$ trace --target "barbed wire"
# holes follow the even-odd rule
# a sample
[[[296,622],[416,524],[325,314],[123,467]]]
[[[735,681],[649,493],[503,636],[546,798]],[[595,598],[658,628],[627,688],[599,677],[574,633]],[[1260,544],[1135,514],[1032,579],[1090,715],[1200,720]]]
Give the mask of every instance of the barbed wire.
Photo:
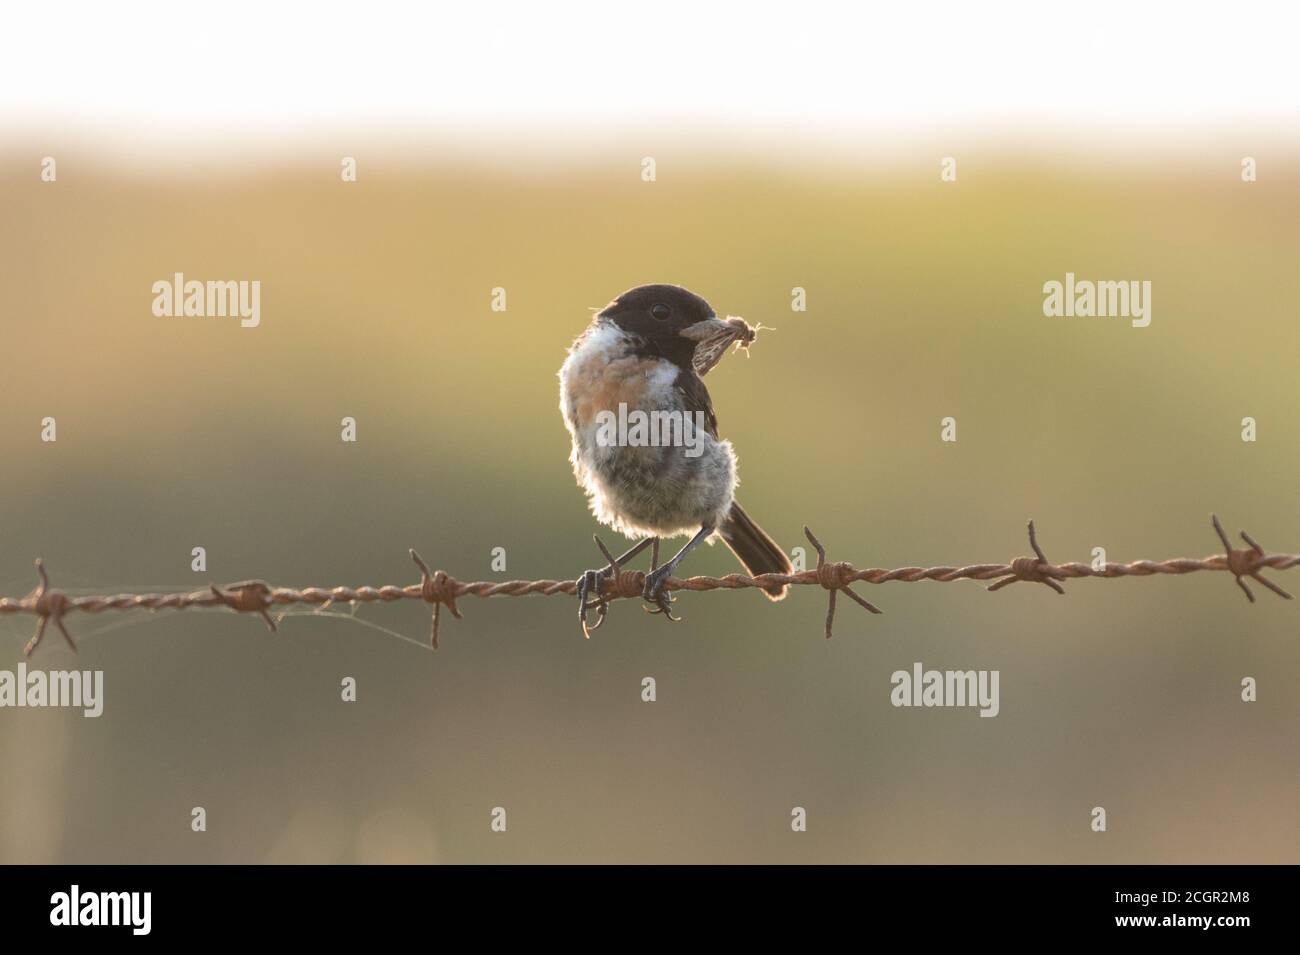
[[[1233,548],[1216,515],[1211,521],[1225,552],[1199,559],[1175,558],[1094,565],[1076,562],[1052,564],[1039,546],[1033,520],[1028,523],[1029,542],[1035,556],[1020,556],[1007,563],[943,566],[858,569],[848,562],[829,562],[824,547],[807,526],[803,531],[818,555],[816,568],[788,574],[669,577],[665,590],[696,592],[770,587],[774,585],[820,586],[829,593],[824,636],[831,638],[837,594],[843,593],[873,614],[883,612],[851,589],[852,583],[869,583],[972,580],[994,581],[986,590],[997,591],[1017,582],[1041,583],[1064,595],[1061,581],[1089,577],[1106,579],[1186,574],[1201,571],[1229,571],[1252,604],[1256,600],[1245,579],[1252,578],[1282,598],[1293,596],[1259,573],[1265,569],[1284,570],[1300,565],[1300,554],[1269,554],[1245,532],[1240,532],[1247,548]],[[413,549],[408,553],[422,575],[418,584],[350,587],[274,587],[262,580],[248,580],[186,592],[72,596],[52,587],[42,560],[35,560],[39,584],[26,598],[0,598],[0,614],[28,614],[38,617],[35,633],[23,649],[26,656],[35,651],[51,622],[75,652],[77,645],[63,623],[68,613],[226,607],[236,612],[258,614],[272,632],[278,628],[270,612],[276,606],[306,604],[322,609],[341,603],[360,604],[418,599],[432,606],[431,647],[438,648],[441,609],[445,606],[455,618],[463,617],[456,600],[462,597],[577,596],[582,580],[459,581],[442,570],[432,571]],[[646,573],[622,568],[597,537],[595,542],[608,562],[601,574],[598,596],[579,610],[584,635],[589,635],[585,613],[597,609],[602,623],[611,600],[641,598]]]

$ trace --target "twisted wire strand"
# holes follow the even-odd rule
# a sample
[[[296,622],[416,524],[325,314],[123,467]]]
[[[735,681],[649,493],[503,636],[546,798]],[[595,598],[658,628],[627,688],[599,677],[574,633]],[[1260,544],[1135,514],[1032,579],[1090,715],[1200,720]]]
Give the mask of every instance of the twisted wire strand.
[[[1019,581],[1042,583],[1063,594],[1059,581],[1083,578],[1145,577],[1228,570],[1252,603],[1255,598],[1243,578],[1251,578],[1288,600],[1292,596],[1259,574],[1266,569],[1278,571],[1300,566],[1300,554],[1268,554],[1243,531],[1248,548],[1233,548],[1216,517],[1211,518],[1226,552],[1197,559],[1138,560],[1126,563],[1107,562],[1099,566],[1078,562],[1050,563],[1039,547],[1033,522],[1029,522],[1029,538],[1036,557],[1018,557],[1009,562],[946,566],[859,569],[847,562],[828,562],[824,548],[808,528],[803,529],[819,555],[816,568],[788,574],[669,577],[664,589],[691,592],[768,588],[773,585],[818,586],[830,592],[825,636],[830,637],[836,594],[842,592],[873,613],[881,612],[850,589],[853,583],[992,581],[991,591]],[[277,627],[267,611],[275,607],[302,604],[320,607],[345,603],[377,603],[416,599],[433,605],[432,644],[437,647],[439,616],[442,606],[460,618],[456,600],[461,597],[575,596],[580,592],[578,580],[459,581],[442,571],[431,572],[415,551],[409,553],[422,574],[417,584],[347,587],[273,587],[264,581],[253,580],[177,593],[126,593],[106,595],[69,596],[51,587],[41,560],[36,562],[41,584],[25,598],[0,597],[0,614],[29,614],[38,617],[37,631],[24,650],[29,655],[41,641],[47,624],[53,622],[74,649],[76,644],[63,626],[63,617],[72,612],[95,614],[107,611],[176,610],[225,606],[237,612],[258,612],[272,631]],[[625,570],[610,562],[595,599],[602,608],[614,599],[641,597],[646,575],[642,572]]]

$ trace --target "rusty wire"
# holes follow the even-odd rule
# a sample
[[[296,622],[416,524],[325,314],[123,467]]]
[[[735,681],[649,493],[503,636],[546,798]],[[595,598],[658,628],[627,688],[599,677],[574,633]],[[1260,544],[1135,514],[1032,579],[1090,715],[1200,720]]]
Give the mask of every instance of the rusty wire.
[[[1281,597],[1292,600],[1291,595],[1259,574],[1264,569],[1284,570],[1300,565],[1300,554],[1267,554],[1253,538],[1242,532],[1247,548],[1233,548],[1216,515],[1211,522],[1223,545],[1224,553],[1197,559],[1142,560],[1094,566],[1076,561],[1052,565],[1040,548],[1033,521],[1027,526],[1033,557],[1023,556],[1006,563],[948,566],[857,569],[851,563],[827,561],[825,548],[806,526],[803,531],[819,556],[815,569],[789,574],[702,576],[667,579],[665,590],[695,592],[769,587],[774,584],[820,586],[829,592],[825,636],[831,638],[837,593],[843,593],[874,614],[883,612],[849,588],[856,582],[870,583],[969,580],[994,581],[987,589],[994,592],[1019,581],[1041,583],[1064,595],[1060,581],[1087,577],[1104,578],[1180,575],[1200,571],[1229,571],[1252,604],[1256,600],[1244,578],[1252,578]],[[431,646],[438,648],[440,612],[444,605],[457,619],[463,616],[455,601],[461,597],[577,595],[579,580],[459,581],[440,570],[432,572],[413,549],[408,554],[421,572],[421,582],[404,586],[307,588],[274,587],[262,580],[249,580],[187,592],[70,596],[52,587],[41,559],[36,561],[40,585],[25,598],[0,598],[0,614],[30,614],[38,617],[35,633],[23,650],[29,656],[41,642],[48,625],[52,622],[75,652],[76,644],[62,622],[68,613],[199,608],[224,606],[239,613],[257,613],[272,632],[277,628],[270,609],[281,605],[306,604],[322,608],[339,603],[369,603],[419,599],[432,606]],[[600,584],[599,604],[603,607],[615,598],[641,598],[646,574],[608,566]]]

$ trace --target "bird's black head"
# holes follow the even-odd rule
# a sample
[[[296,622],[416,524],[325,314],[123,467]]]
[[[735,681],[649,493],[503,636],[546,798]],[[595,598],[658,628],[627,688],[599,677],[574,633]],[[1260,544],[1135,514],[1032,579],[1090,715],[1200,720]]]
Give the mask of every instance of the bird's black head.
[[[651,284],[630,289],[617,297],[598,313],[597,319],[611,321],[624,331],[642,340],[647,350],[673,361],[684,368],[689,368],[698,343],[727,329],[706,300],[682,287],[668,284]]]

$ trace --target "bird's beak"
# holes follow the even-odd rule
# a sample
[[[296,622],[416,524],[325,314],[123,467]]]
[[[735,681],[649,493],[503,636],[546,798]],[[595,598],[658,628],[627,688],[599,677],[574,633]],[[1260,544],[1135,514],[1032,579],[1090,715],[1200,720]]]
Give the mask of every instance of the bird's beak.
[[[679,335],[698,343],[725,336],[734,336],[735,330],[729,322],[714,317],[697,322],[680,330]]]

